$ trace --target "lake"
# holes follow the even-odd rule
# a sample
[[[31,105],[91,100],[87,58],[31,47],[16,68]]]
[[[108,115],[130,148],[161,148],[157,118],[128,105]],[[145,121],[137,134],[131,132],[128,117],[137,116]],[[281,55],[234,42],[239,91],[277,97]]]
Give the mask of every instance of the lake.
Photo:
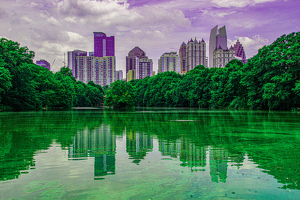
[[[194,108],[137,108],[126,110],[80,108],[64,111],[10,112],[0,112],[0,199],[142,199],[300,199],[300,112],[258,111],[203,110]]]

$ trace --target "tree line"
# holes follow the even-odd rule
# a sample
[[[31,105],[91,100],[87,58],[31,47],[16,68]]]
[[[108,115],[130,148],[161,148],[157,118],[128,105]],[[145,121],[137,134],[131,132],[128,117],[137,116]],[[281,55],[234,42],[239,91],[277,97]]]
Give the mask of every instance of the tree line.
[[[62,67],[58,72],[54,73],[43,67],[33,64],[34,52],[29,50],[27,47],[20,47],[19,43],[2,38],[0,40],[0,110],[38,110],[44,108],[67,108],[75,106],[95,106],[103,104],[103,100],[104,92],[101,86],[90,82],[87,84],[75,80],[70,69],[66,67]]]
[[[102,87],[91,82],[87,84],[75,80],[70,69],[63,67],[58,72],[54,73],[33,63],[34,53],[26,47],[20,47],[18,43],[2,38],[0,42],[0,110],[29,110],[60,107],[68,108],[74,106],[90,106],[105,105],[117,108],[138,106],[159,107],[186,107],[217,108],[221,107],[269,110],[293,110],[298,109],[300,101],[300,32],[283,35],[270,45],[262,47],[256,55],[251,58],[244,64],[238,60],[232,60],[223,68],[206,68],[200,65],[183,75],[172,72],[159,73],[155,76],[138,79],[127,82],[119,80],[108,86]]]

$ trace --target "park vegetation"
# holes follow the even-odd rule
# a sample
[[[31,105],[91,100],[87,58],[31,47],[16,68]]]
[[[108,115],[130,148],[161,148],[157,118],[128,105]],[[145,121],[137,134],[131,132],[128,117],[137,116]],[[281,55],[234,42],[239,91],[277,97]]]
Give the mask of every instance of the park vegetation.
[[[34,53],[26,47],[20,47],[18,43],[2,38],[0,42],[0,110],[29,110],[60,107],[67,108],[75,106],[98,106],[103,105],[118,108],[137,106],[158,107],[190,107],[213,108],[236,108],[270,110],[293,110],[298,109],[300,102],[300,32],[282,36],[268,46],[259,49],[258,54],[249,59],[245,65],[240,60],[232,60],[223,68],[206,68],[200,65],[183,75],[173,72],[158,73],[157,75],[127,82],[119,80],[108,86],[102,87],[91,82],[87,84],[75,80],[70,69],[63,67],[58,72],[54,73],[33,63]]]

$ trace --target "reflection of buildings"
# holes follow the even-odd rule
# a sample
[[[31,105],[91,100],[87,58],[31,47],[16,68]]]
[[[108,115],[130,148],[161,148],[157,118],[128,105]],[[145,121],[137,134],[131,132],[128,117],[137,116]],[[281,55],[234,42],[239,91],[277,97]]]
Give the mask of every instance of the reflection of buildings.
[[[115,165],[116,143],[116,137],[110,132],[110,128],[108,125],[102,124],[101,127],[95,129],[91,131],[87,129],[87,128],[83,130],[78,132],[74,139],[72,147],[69,148],[69,153],[68,155],[69,159],[74,159],[91,157],[95,157],[94,164],[94,176],[96,180],[102,176],[108,175],[115,174]]]
[[[194,171],[201,171],[204,169],[200,169],[206,166],[206,147],[202,146],[196,146],[195,143],[190,142],[192,141],[187,140],[184,138],[181,139],[181,144],[180,161],[182,161],[182,162],[181,166],[185,166],[189,167]]]
[[[181,147],[181,142],[182,141],[178,140],[172,143],[165,141],[159,141],[159,151],[161,152],[162,156],[169,156],[173,158],[177,158],[180,153]]]
[[[126,135],[126,150],[130,157],[129,158],[129,159],[133,159],[133,163],[135,163],[137,164],[146,156],[147,152],[151,152],[153,148],[153,137],[152,135],[148,135],[143,133],[127,132]]]
[[[209,159],[210,165],[210,172],[211,178],[213,182],[226,182],[227,174],[227,170],[228,164],[227,166],[228,158],[228,151],[222,148],[212,148],[210,151],[210,155]]]

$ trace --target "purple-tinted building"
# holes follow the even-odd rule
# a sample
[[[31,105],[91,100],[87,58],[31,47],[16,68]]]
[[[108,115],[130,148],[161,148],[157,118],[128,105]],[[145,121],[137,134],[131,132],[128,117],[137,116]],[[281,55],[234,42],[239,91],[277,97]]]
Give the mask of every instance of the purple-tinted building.
[[[181,72],[180,67],[180,59],[176,52],[167,52],[163,54],[158,61],[158,73],[160,73],[168,71],[173,71],[179,73]]]
[[[180,63],[180,72],[182,73],[183,71],[187,71],[186,64],[186,44],[187,43],[183,42],[180,47],[179,51]]]
[[[68,68],[71,69],[72,69],[73,76],[77,79],[78,75],[77,58],[79,56],[87,56],[87,52],[85,51],[79,50],[75,50],[73,51],[69,51],[68,54]]]
[[[234,48],[235,52],[235,57],[240,60],[245,64],[247,62],[246,55],[244,49],[242,45],[239,41],[239,38],[236,43],[233,48]]]
[[[202,38],[201,42],[199,39],[199,43],[196,38],[196,36],[194,42],[192,39],[187,43],[186,48],[186,71],[189,71],[195,68],[196,66],[201,65],[207,67],[206,64],[206,44],[204,40]]]
[[[225,25],[219,29],[217,24],[213,29],[211,29],[209,47],[209,66],[210,68],[213,67],[214,53],[214,51],[220,47],[224,50],[228,50],[227,45],[227,36],[226,29]]]
[[[101,32],[93,32],[94,34],[94,56],[97,57],[111,56],[115,56],[115,51],[114,36],[108,37],[107,37],[105,33]]]
[[[40,66],[44,67],[50,71],[50,63],[45,60],[38,60],[40,61],[36,61],[36,64]]]
[[[128,54],[128,56],[126,56],[126,80],[127,78],[127,74],[129,70],[136,70],[137,66],[139,66],[139,59],[143,58],[147,58],[146,53],[141,49],[137,46],[133,48]]]
[[[136,74],[135,79],[142,79],[148,76],[151,77],[153,76],[153,64],[152,59],[145,58],[141,58],[140,60],[139,58],[139,64],[137,68],[136,67],[135,76]]]
[[[123,71],[121,70],[117,71],[116,72],[116,79],[114,80],[122,80],[123,78]]]

